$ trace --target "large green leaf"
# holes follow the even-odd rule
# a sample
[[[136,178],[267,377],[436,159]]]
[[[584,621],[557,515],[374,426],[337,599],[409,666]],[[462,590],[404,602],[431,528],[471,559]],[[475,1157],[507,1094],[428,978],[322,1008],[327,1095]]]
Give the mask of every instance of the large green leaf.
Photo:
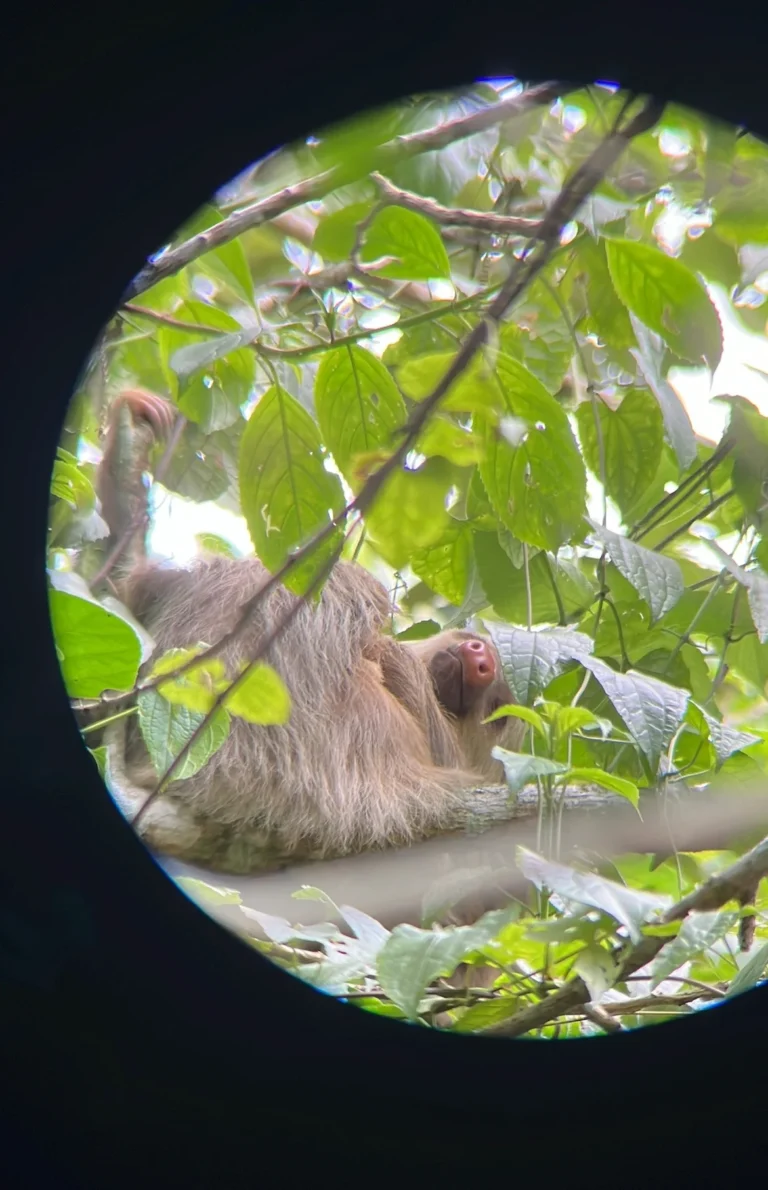
[[[660,405],[667,437],[675,453],[681,471],[686,471],[696,457],[697,449],[696,441],[689,415],[681,400],[662,373],[663,354],[660,339],[637,319],[633,317],[632,321],[639,347],[631,350],[642,375]]]
[[[728,438],[732,446],[733,468],[732,472],[733,486],[750,520],[758,527],[764,522],[768,525],[768,501],[765,496],[768,491],[768,419],[750,402],[738,396],[728,396],[719,398],[730,407]]]
[[[678,934],[665,945],[653,962],[651,988],[655,989],[661,982],[695,956],[708,950],[732,928],[738,920],[738,913],[731,911],[718,910],[713,912],[693,912],[683,922]]]
[[[682,262],[647,244],[634,241],[617,239],[606,241],[607,263],[616,293],[625,306],[645,324],[661,336],[678,355],[695,363],[706,362],[712,370],[718,365],[722,352],[722,330],[717,313],[704,287]]]
[[[394,432],[403,426],[406,417],[405,404],[387,369],[373,354],[357,346],[348,346],[325,354],[318,369],[315,381],[315,406],[324,444],[331,451],[338,466],[349,483],[354,479],[353,461],[356,455],[397,446]]]
[[[686,587],[680,566],[672,559],[647,549],[619,534],[613,532],[590,520],[593,534],[605,547],[612,561],[619,571],[649,605],[653,619],[657,620],[673,607],[681,597]]]
[[[323,449],[316,425],[303,407],[279,386],[272,386],[255,407],[243,433],[239,464],[240,495],[242,508],[257,553],[269,570],[276,571],[293,551],[309,540],[343,509],[344,499],[340,481],[324,467]],[[288,575],[286,585],[296,592],[303,591],[316,573],[322,559],[330,555],[338,539],[338,529],[325,544]]]
[[[138,702],[140,729],[154,768],[159,778],[164,775],[190,738],[205,720],[206,714],[192,711],[186,707],[169,702],[155,690],[148,690],[139,695]],[[204,729],[191,747],[173,776],[173,780],[187,779],[200,770],[227,739],[230,727],[230,718],[226,711],[220,708],[215,711]]]
[[[240,408],[249,398],[255,378],[255,357],[252,351],[242,345],[253,337],[253,331],[242,329],[235,319],[221,309],[202,302],[189,300],[176,309],[175,316],[184,321],[231,332],[213,340],[168,326],[161,327],[158,333],[158,344],[161,360],[165,366],[169,389],[177,399],[180,412],[207,433],[225,429],[241,417]]]
[[[563,899],[596,908],[612,917],[627,930],[635,945],[641,941],[643,925],[658,913],[669,907],[672,899],[665,895],[640,892],[590,872],[581,872],[542,857],[520,846],[518,852],[518,863],[524,875],[540,888],[546,887]]]
[[[239,448],[246,422],[239,415],[237,420],[225,430],[207,434],[194,424],[187,425],[171,460],[163,481],[165,487],[197,502],[215,501],[239,514],[240,508],[237,493],[237,475]]]
[[[393,257],[391,262],[376,270],[376,275],[405,280],[426,280],[450,277],[450,264],[445,247],[436,226],[421,214],[399,207],[389,206],[378,212],[365,232],[361,258],[365,264]]]
[[[460,467],[470,467],[481,461],[485,454],[482,438],[477,432],[463,427],[455,420],[444,414],[435,414],[430,417],[416,444],[416,451],[428,457],[442,457]]]
[[[604,454],[606,491],[623,513],[628,512],[653,480],[660,462],[663,439],[663,421],[658,402],[650,393],[641,389],[632,389],[626,392],[618,409],[614,411],[598,399],[581,403],[576,412],[579,434],[588,466],[597,477],[601,479],[600,448],[595,418],[599,420]]]
[[[520,540],[543,549],[555,550],[579,529],[585,508],[586,480],[584,464],[565,412],[539,381],[520,362],[501,354],[497,360],[497,375],[504,395],[506,414],[513,422],[512,432],[506,432],[504,417],[498,427],[489,425],[486,432],[486,458],[480,465],[482,480],[495,511],[500,519]]]
[[[637,809],[639,797],[639,789],[633,782],[616,776],[594,767],[575,767],[568,769],[563,778],[565,784],[582,784],[599,785],[627,799]]]
[[[545,777],[562,776],[567,770],[567,765],[553,761],[545,757],[512,752],[496,745],[492,750],[493,757],[501,762],[504,768],[506,781],[511,794],[515,795],[527,784],[534,782],[538,778]]]
[[[656,773],[662,751],[666,748],[685,713],[689,697],[689,692],[637,672],[619,673],[595,657],[585,656],[580,659],[583,665],[593,673],[648,761],[652,774]]]
[[[514,920],[519,910],[515,908],[487,913],[474,925],[442,930],[425,930],[409,925],[398,925],[377,955],[377,972],[383,991],[412,1019],[416,1017],[426,988],[437,976],[451,974],[463,959],[491,942],[507,922]]]
[[[141,642],[136,632],[125,620],[93,601],[59,590],[49,590],[49,606],[56,647],[67,691],[71,698],[97,698],[106,690],[129,691],[135,684],[141,659]]]
[[[555,592],[556,587],[566,616],[577,614],[589,606],[594,597],[595,587],[580,569],[578,562],[559,559],[541,551],[529,560],[528,572],[531,590],[532,624],[560,622],[560,608]],[[475,559],[479,576],[487,598],[500,617],[518,624],[526,624],[528,616],[528,597],[525,569],[511,560],[509,549],[505,549],[501,533],[474,532],[473,537]]]
[[[358,226],[371,209],[371,202],[357,202],[348,205],[323,217],[320,221],[314,233],[312,247],[326,262],[340,262],[350,259],[356,238]]]
[[[611,348],[626,348],[634,345],[635,337],[625,305],[617,300],[608,269],[604,241],[597,241],[591,237],[580,237],[575,246],[574,268],[582,277],[586,287],[587,324]]]
[[[397,570],[415,558],[421,560],[423,551],[429,549],[442,539],[448,527],[448,517],[445,506],[448,488],[443,470],[431,466],[432,459],[416,470],[398,468],[386,480],[365,520],[371,538],[381,556]]]
[[[715,749],[718,761],[722,763],[730,756],[736,752],[760,741],[760,737],[747,732],[743,732],[719,722],[707,713],[702,714],[709,730],[710,739]]]
[[[530,632],[522,629],[499,625],[489,621],[486,626],[500,655],[505,678],[518,702],[529,707],[534,699],[571,660],[581,660],[592,652],[593,642],[584,634],[568,630],[553,629]]]
[[[490,410],[501,410],[504,405],[504,395],[496,376],[490,372],[483,356],[476,354],[454,383],[449,388],[440,405],[441,409],[457,412],[486,412]],[[446,351],[417,357],[402,364],[397,370],[398,381],[404,394],[412,400],[419,401],[429,396],[452,364],[456,355],[455,351]]]
[[[768,966],[768,942],[765,942],[753,953],[732,981],[726,994],[730,998],[750,989],[760,982]]]
[[[248,673],[243,679],[224,700],[224,705],[229,712],[242,718],[249,722],[264,726],[285,724],[291,716],[291,698],[283,680],[271,666],[262,663],[258,663],[251,666]]]
[[[414,551],[411,557],[411,566],[415,574],[425,582],[434,591],[456,606],[460,606],[465,597],[472,566],[472,534],[467,524],[451,521],[438,539],[430,546]]]
[[[723,238],[739,246],[747,242],[758,244],[768,244],[768,222],[765,217],[766,204],[768,204],[768,176],[763,172],[747,186],[730,186],[725,188],[718,197],[716,205],[715,228]]]

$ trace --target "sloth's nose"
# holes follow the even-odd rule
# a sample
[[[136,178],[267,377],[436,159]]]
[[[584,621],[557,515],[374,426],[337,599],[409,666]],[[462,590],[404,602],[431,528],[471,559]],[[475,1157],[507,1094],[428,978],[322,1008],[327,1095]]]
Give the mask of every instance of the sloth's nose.
[[[468,686],[482,688],[488,686],[494,679],[496,675],[496,667],[494,658],[489,646],[485,642],[478,640],[463,641],[459,648],[459,655],[462,661],[465,682]]]

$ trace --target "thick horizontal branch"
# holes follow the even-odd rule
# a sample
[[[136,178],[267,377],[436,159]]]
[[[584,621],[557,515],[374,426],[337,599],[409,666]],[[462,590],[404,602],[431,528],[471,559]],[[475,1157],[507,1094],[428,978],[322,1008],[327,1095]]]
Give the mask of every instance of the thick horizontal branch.
[[[537,793],[533,787],[524,789],[511,807],[505,787],[467,791],[457,808],[455,829],[409,847],[316,861],[283,855],[255,832],[228,837],[193,819],[189,809],[166,795],[159,797],[142,823],[142,837],[168,871],[237,889],[246,905],[306,925],[329,919],[328,905],[309,902],[297,903],[291,895],[303,885],[317,885],[337,904],[352,904],[388,926],[405,921],[420,922],[425,893],[452,874],[474,872],[472,893],[488,908],[505,906],[510,895],[524,895],[528,885],[515,863],[516,846],[539,849]],[[567,792],[562,824],[560,855],[566,863],[576,848],[608,857],[632,852],[649,853],[676,847],[679,851],[722,850],[745,832],[768,829],[768,796],[763,790],[750,793],[692,794],[663,808],[661,798],[651,794],[642,804],[643,820],[624,800],[598,790],[573,788]],[[224,923],[242,930],[242,918],[236,906],[222,907]]]
[[[295,185],[285,188],[234,213],[216,225],[196,235],[147,264],[126,288],[120,304],[131,300],[163,279],[173,275],[207,252],[230,242],[246,231],[259,226],[296,207],[321,199],[341,185],[351,182],[347,165],[343,163]],[[528,89],[522,93],[476,112],[424,131],[398,137],[380,146],[373,156],[372,169],[387,171],[399,162],[429,151],[438,150],[555,99],[565,84],[545,83]]]

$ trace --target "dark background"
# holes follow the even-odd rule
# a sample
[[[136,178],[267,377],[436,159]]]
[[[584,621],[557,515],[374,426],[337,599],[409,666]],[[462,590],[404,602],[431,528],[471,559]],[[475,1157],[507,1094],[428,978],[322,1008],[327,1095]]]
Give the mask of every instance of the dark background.
[[[205,8],[159,1],[153,6],[100,6],[97,12],[32,5],[4,28],[0,314],[4,531],[0,819],[0,1080],[9,1139],[2,1148],[8,1184],[94,1185],[171,1183],[234,1185],[236,1170],[256,1181],[369,1183],[392,1165],[401,1181],[458,1177],[631,1183],[633,1172],[663,1186],[675,1162],[698,1181],[723,1151],[736,1177],[742,1160],[763,1148],[751,1114],[761,1112],[768,993],[756,992],[687,1021],[623,1036],[551,1045],[442,1036],[344,1008],[278,972],[204,916],[163,876],[108,799],[78,738],[59,675],[47,615],[44,556],[49,476],[66,403],[97,333],[148,254],[221,183],[269,150],[313,128],[406,93],[453,86],[494,74],[590,81],[600,78],[692,105],[768,135],[768,102],[763,55],[767,21],[730,6],[711,13],[691,4],[505,4],[349,6],[221,2]]]

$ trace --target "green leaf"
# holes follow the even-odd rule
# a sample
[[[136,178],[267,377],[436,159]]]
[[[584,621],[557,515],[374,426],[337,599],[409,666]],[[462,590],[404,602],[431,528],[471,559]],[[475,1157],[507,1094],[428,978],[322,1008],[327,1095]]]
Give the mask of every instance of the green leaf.
[[[612,987],[618,978],[620,967],[614,955],[609,951],[597,943],[586,947],[577,955],[573,965],[574,972],[581,977],[588,988],[591,1000],[599,1002],[607,991]]]
[[[489,723],[508,716],[521,719],[533,727],[542,738],[548,740],[548,731],[540,715],[530,708],[513,704],[504,704],[485,719],[483,723]]]
[[[281,387],[272,385],[256,406],[243,432],[239,463],[241,505],[257,555],[273,573],[285,562],[290,553],[313,537],[344,507],[344,497],[339,479],[327,471],[324,465],[323,449],[317,427],[305,409]],[[340,535],[337,529],[333,536],[288,575],[284,584],[296,593],[301,593],[312,580],[321,564],[333,551]]]
[[[190,711],[205,714],[213,708],[217,697],[229,685],[222,660],[214,657],[171,680],[160,684],[155,688],[163,698],[174,705],[186,707]],[[202,644],[194,648],[176,648],[168,650],[153,665],[149,676],[154,678],[165,673],[171,673],[190,660],[205,648]]]
[[[558,737],[562,738],[575,732],[590,727],[603,728],[603,722],[591,711],[584,707],[578,706],[565,706],[557,708],[553,720],[554,729]]]
[[[215,886],[196,878],[185,876],[179,876],[175,878],[175,883],[196,902],[204,905],[208,904],[216,906],[231,904],[237,905],[241,903],[241,894],[236,890]]]
[[[671,896],[639,892],[593,873],[577,871],[565,865],[547,860],[523,847],[517,847],[518,864],[524,876],[539,888],[546,887],[563,899],[596,908],[613,918],[627,929],[633,943],[640,943],[643,925],[659,912],[669,907],[672,902]]]
[[[768,643],[768,577],[759,570],[746,570],[738,565],[716,542],[708,542],[709,547],[719,556],[723,564],[728,570],[746,589],[750,611],[760,644]]]
[[[472,466],[484,458],[484,445],[478,433],[464,428],[449,418],[441,415],[435,415],[430,418],[425,429],[420,436],[416,444],[416,450],[428,457],[440,456],[461,467]]]
[[[595,538],[604,545],[612,561],[619,571],[649,605],[653,619],[657,620],[673,607],[681,597],[685,589],[683,574],[677,561],[647,549],[624,537],[605,528],[588,518]]]
[[[706,146],[704,165],[704,187],[702,196],[705,201],[712,199],[727,183],[731,175],[738,143],[737,138],[737,129],[732,125],[705,117],[701,120],[704,127]]]
[[[450,387],[440,403],[441,410],[463,413],[472,412],[485,412],[495,409],[503,409],[504,395],[496,376],[489,372],[483,356],[477,353]],[[417,357],[402,364],[397,370],[398,381],[403,394],[413,401],[421,401],[430,395],[453,363],[456,351],[446,351]]]
[[[638,805],[639,793],[638,787],[632,782],[608,773],[601,769],[592,767],[576,767],[568,770],[563,777],[564,784],[577,783],[597,784],[627,799],[636,809]]]
[[[766,494],[768,490],[768,420],[751,403],[740,397],[725,396],[718,398],[730,407],[728,438],[732,448],[733,465],[732,472],[733,486],[751,522],[760,527],[768,509]]]
[[[239,415],[237,421],[226,429],[211,435],[204,434],[201,428],[191,423],[187,425],[170,462],[164,481],[166,488],[196,502],[215,501],[239,515],[240,509],[237,494],[237,467],[240,445],[246,422]]]
[[[320,221],[314,233],[312,247],[326,262],[342,262],[350,259],[356,238],[358,225],[368,214],[372,207],[372,202],[359,202],[350,204],[323,217]]]
[[[199,548],[203,551],[231,558],[239,557],[239,553],[231,543],[219,535],[212,533],[204,532],[195,535],[195,540]]]
[[[245,345],[254,338],[254,329],[244,330],[236,320],[224,310],[199,301],[187,300],[174,311],[174,316],[184,321],[229,332],[212,339],[163,325],[157,335],[159,353],[170,391],[177,399],[180,412],[208,434],[225,429],[241,418],[240,407],[249,399],[255,376],[255,355]]]
[[[660,340],[639,321],[632,319],[639,347],[631,352],[648,386],[658,402],[661,409],[667,437],[675,453],[681,471],[685,472],[697,456],[697,445],[690,418],[685,407],[675,391],[662,374],[662,350]]]
[[[417,640],[427,639],[441,631],[441,626],[435,620],[430,619],[416,622],[401,632],[397,633],[395,639],[402,641]]]
[[[397,468],[385,482],[365,520],[371,538],[381,556],[396,569],[401,569],[414,558],[444,538],[448,520],[445,506],[447,487],[444,476],[440,470],[433,469],[429,462],[416,470]]]
[[[209,277],[219,285],[230,291],[231,295],[243,300],[249,305],[253,305],[253,284],[242,244],[238,237],[229,242],[207,251],[192,262],[187,268],[190,274],[201,273]],[[222,219],[221,213],[212,205],[204,205],[195,214],[184,226],[183,233],[185,239],[195,236],[221,223]]]
[[[579,563],[557,558],[543,552],[529,559],[529,570],[533,623],[550,623],[560,620],[560,610],[553,589],[556,584],[566,616],[581,612],[593,602],[595,587],[580,568]],[[514,564],[504,546],[503,534],[477,532],[473,535],[475,560],[485,594],[497,613],[505,619],[517,623],[527,623],[527,595],[525,569]]]
[[[722,238],[740,246],[747,242],[758,244],[768,244],[768,224],[765,218],[766,201],[768,200],[768,187],[765,176],[761,174],[758,178],[745,186],[725,188],[718,197],[716,205],[715,227]]]
[[[562,775],[567,769],[566,765],[541,757],[512,752],[496,745],[492,750],[493,757],[501,762],[504,768],[506,781],[510,791],[514,796],[527,784],[534,782],[537,778]]]
[[[653,962],[651,987],[652,991],[671,974],[695,956],[709,949],[732,928],[738,920],[738,912],[717,910],[713,912],[692,912],[684,921],[676,937],[664,946]]]
[[[688,692],[651,677],[634,672],[618,673],[597,658],[584,655],[580,659],[583,665],[593,673],[648,761],[652,772],[656,773],[661,753],[668,744],[685,713],[689,697]]]
[[[522,629],[498,625],[488,622],[487,627],[501,658],[504,676],[518,703],[528,706],[569,661],[576,659],[581,660],[591,652],[593,643],[589,637],[580,633],[555,629],[528,632]]]
[[[617,300],[608,269],[604,241],[596,241],[590,237],[580,237],[575,246],[574,269],[582,270],[586,285],[588,323],[602,340],[612,348],[626,348],[635,345],[635,338],[626,308]]]
[[[421,579],[435,592],[456,606],[460,606],[465,598],[472,565],[472,534],[467,525],[450,521],[445,530],[431,546],[414,551],[411,558],[411,567],[416,575]]]
[[[351,929],[357,942],[356,952],[363,956],[369,964],[374,965],[382,948],[391,936],[391,932],[374,919],[362,911],[347,905],[340,905],[339,911]]]
[[[764,942],[750,957],[731,982],[726,995],[727,999],[753,988],[762,978],[768,966],[768,942]]]
[[[394,432],[402,427],[406,419],[405,404],[387,369],[372,353],[354,345],[326,353],[320,363],[315,380],[315,406],[323,440],[345,478],[351,484],[355,477],[352,462],[357,455],[396,446]]]
[[[141,692],[138,699],[140,729],[154,768],[159,778],[167,771],[184,746],[205,719],[205,715],[190,710],[186,707],[170,703],[155,690]],[[230,720],[226,711],[218,708],[187,754],[173,777],[174,781],[189,778],[202,768],[229,736]]]
[[[760,644],[768,643],[768,577],[758,571],[746,572],[748,576],[747,589],[748,602]]]
[[[49,607],[54,637],[68,695],[72,698],[98,698],[105,690],[126,691],[135,685],[141,660],[141,642],[133,628],[122,618],[93,601],[59,590],[49,590]]]
[[[460,1017],[451,1029],[451,1033],[467,1034],[477,1032],[507,1020],[520,1010],[521,1005],[517,997],[507,995],[494,1000],[485,1000],[472,1005],[462,1013]]]
[[[708,726],[710,739],[715,749],[718,761],[722,764],[732,754],[760,741],[760,737],[753,734],[737,730],[719,722],[707,713],[703,712],[704,718]]]
[[[666,255],[655,247],[633,240],[606,240],[607,263],[616,293],[625,306],[646,325],[662,337],[676,354],[695,363],[706,362],[711,369],[717,368],[722,352],[722,330],[717,313],[704,287],[682,262]]]
[[[505,431],[505,420],[497,427],[489,425],[486,431],[486,457],[480,468],[483,484],[498,517],[520,540],[543,549],[555,550],[576,532],[585,509],[586,479],[584,464],[564,410],[529,371],[511,357],[500,355],[497,359],[497,375],[504,395],[506,414],[521,424],[521,435],[514,440]]]
[[[207,307],[202,303],[193,303],[206,311],[206,317],[194,320],[204,325],[221,326],[232,331],[207,338],[173,328],[163,328],[159,334],[158,339],[169,367],[180,379],[185,380],[194,373],[208,367],[250,344],[259,332],[255,327],[241,328],[233,318],[217,308]]]
[[[604,450],[606,491],[624,514],[629,510],[653,480],[660,463],[664,431],[662,415],[657,400],[648,392],[641,389],[630,389],[624,396],[618,410],[612,412],[604,402],[597,399],[579,404],[576,413],[579,435],[588,465],[594,474],[600,479],[600,452],[595,417],[599,419]]]
[[[713,230],[709,229],[695,239],[686,239],[682,249],[681,258],[683,262],[692,272],[702,274],[707,280],[724,286],[730,292],[735,285],[748,283],[741,276],[738,257],[733,245],[725,243]]]
[[[51,485],[51,491],[52,495],[64,501],[74,510],[81,512],[89,511],[95,507],[95,493],[92,484],[75,460],[58,457],[54,463]],[[59,449],[59,455],[67,454]]]
[[[573,354],[573,342],[568,327],[564,323],[558,307],[554,318],[545,316],[543,299],[549,295],[534,284],[531,293],[531,302],[536,308],[539,315],[535,323],[535,328],[528,328],[509,322],[503,323],[499,330],[499,338],[502,352],[518,360],[541,382],[550,394],[555,395],[560,391]]]
[[[108,757],[107,746],[103,745],[93,749],[88,749],[96,764],[102,780],[106,780]]]
[[[395,260],[376,270],[376,275],[396,279],[425,281],[450,277],[450,264],[445,247],[436,226],[421,214],[399,207],[389,206],[378,212],[365,232],[361,258],[364,264],[391,257]]]
[[[463,959],[491,942],[507,922],[517,916],[517,907],[510,910],[493,911],[484,915],[475,925],[443,930],[425,930],[409,925],[398,925],[378,954],[377,972],[382,989],[393,1002],[397,1004],[410,1019],[415,1019],[426,988],[438,976],[451,974]]]
[[[224,700],[224,705],[229,712],[249,722],[265,726],[269,725],[284,724],[289,720],[292,705],[290,696],[282,679],[271,666],[263,663],[257,663],[251,666],[247,675]]]

